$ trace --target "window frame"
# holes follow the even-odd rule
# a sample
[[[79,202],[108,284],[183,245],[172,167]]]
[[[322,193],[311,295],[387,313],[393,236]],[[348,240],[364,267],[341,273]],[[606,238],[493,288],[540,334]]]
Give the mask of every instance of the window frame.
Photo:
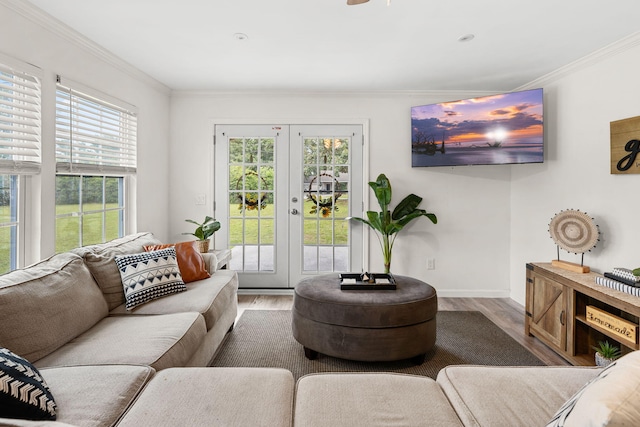
[[[137,170],[137,109],[125,102],[75,82],[57,76],[56,95],[56,121],[55,126],[56,150],[56,176],[71,176],[78,177],[81,181],[88,176],[108,178],[113,177],[122,179],[122,192],[118,194],[122,201],[121,218],[118,235],[123,236],[136,227],[133,223],[133,206],[131,202]],[[126,160],[121,165],[112,163],[106,158],[99,158],[95,161],[87,160],[87,156],[74,157],[73,136],[73,102],[74,98],[79,98],[78,104],[81,108],[90,104],[89,109],[102,107],[111,112],[116,111],[124,116],[123,122],[110,123],[104,134],[100,133],[104,129],[98,125],[96,132],[97,136],[95,141],[90,141],[88,145],[95,142],[96,152],[102,148],[101,141],[110,146],[119,145],[115,142],[107,139],[106,134],[116,129],[122,130],[122,149],[127,152],[121,157]],[[55,213],[56,231],[54,237],[57,245],[57,223],[60,218],[69,217]],[[63,110],[64,106],[59,99],[67,99],[69,103],[68,111]],[[81,245],[83,240],[82,222],[80,222],[79,239]],[[79,201],[80,217],[89,212],[82,212],[82,200]],[[79,145],[86,144],[88,135],[82,135],[83,139]],[[68,143],[58,143],[66,136],[70,137]],[[105,225],[103,222],[102,239],[106,241],[104,231]],[[68,123],[68,133],[61,129]],[[104,213],[108,210],[100,210],[92,213],[100,212]],[[83,126],[82,117],[78,123]],[[61,91],[64,97],[59,97]]]
[[[36,248],[32,247],[36,230],[41,229],[28,221],[34,221],[34,215],[28,215],[32,208],[32,178],[40,175],[42,162],[42,90],[43,73],[41,69],[33,65],[25,63],[0,52],[0,70],[11,77],[7,80],[3,80],[5,87],[10,85],[10,80],[16,82],[21,95],[16,95],[11,92],[1,92],[9,95],[0,109],[5,114],[0,117],[6,117],[3,126],[6,133],[1,136],[13,135],[3,144],[0,140],[0,146],[11,159],[0,159],[0,174],[12,177],[16,180],[16,219],[5,224],[9,227],[16,227],[15,241],[10,242],[9,247],[15,246],[12,252],[15,256],[9,270],[25,267],[28,259],[32,259]]]

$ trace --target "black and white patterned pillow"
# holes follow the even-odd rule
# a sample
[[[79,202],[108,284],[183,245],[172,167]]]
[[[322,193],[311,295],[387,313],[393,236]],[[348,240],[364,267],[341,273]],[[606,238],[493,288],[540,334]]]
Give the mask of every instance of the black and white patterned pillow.
[[[115,260],[120,273],[124,289],[127,310],[131,310],[137,306],[161,297],[186,290],[177,262],[175,248],[171,247],[161,250],[121,256],[116,256]]]
[[[7,349],[0,347],[0,417],[5,418],[37,420],[55,420],[57,407],[51,392],[49,388],[37,369],[31,363]]]

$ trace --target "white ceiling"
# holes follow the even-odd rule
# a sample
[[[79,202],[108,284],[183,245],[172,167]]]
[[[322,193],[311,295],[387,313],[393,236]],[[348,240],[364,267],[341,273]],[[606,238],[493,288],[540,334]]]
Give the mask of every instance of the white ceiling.
[[[362,5],[348,6],[343,0],[28,0],[32,3],[93,41],[174,90],[344,91],[459,90],[505,91],[515,89],[639,30],[640,0],[617,0],[609,3],[599,0],[399,0],[372,0]],[[475,34],[473,41],[459,43],[458,38],[467,34]],[[241,42],[233,36],[243,32],[249,38]]]

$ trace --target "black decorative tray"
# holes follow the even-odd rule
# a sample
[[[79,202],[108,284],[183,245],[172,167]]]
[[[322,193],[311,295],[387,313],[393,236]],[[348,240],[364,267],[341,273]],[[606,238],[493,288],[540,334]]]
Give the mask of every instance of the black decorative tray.
[[[375,273],[340,273],[341,290],[396,290],[396,283],[394,278],[391,274]]]

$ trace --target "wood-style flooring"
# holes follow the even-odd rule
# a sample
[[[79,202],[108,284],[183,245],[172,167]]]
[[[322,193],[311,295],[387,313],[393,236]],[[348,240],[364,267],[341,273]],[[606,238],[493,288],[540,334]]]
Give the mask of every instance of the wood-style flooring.
[[[570,365],[566,361],[534,337],[526,336],[524,332],[524,307],[509,298],[438,298],[439,311],[480,311],[488,318],[547,365]],[[293,297],[289,295],[244,295],[238,295],[239,317],[245,309],[274,310],[288,310],[292,308]]]

